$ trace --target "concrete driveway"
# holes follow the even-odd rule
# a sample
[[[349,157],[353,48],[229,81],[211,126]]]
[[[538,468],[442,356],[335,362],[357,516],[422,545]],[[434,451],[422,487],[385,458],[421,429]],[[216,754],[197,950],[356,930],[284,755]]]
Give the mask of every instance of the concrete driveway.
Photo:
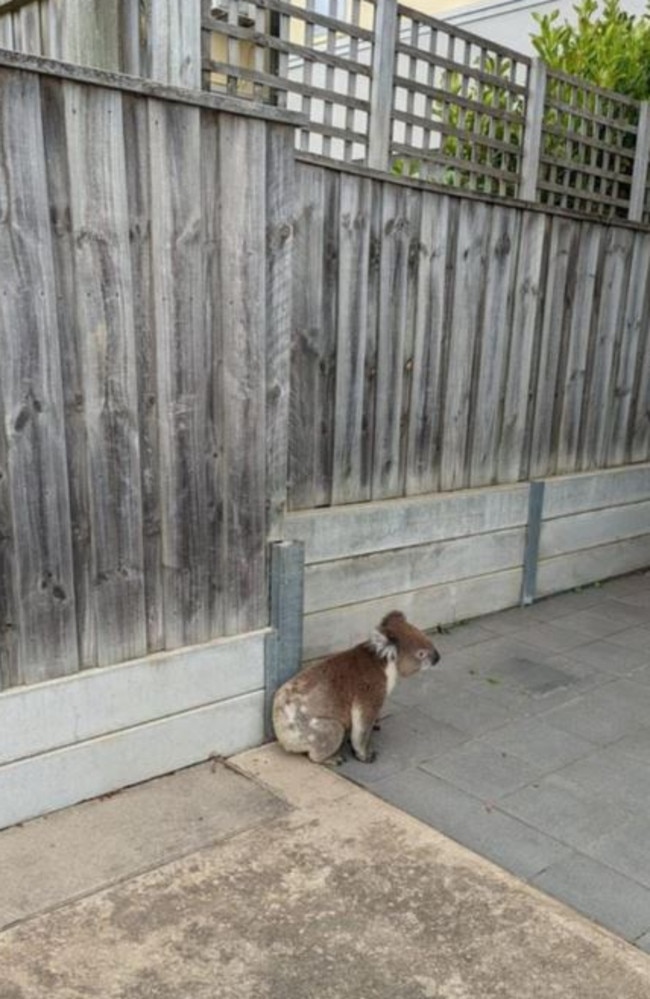
[[[206,764],[0,833],[0,969],[0,999],[293,999],[541,999],[646,999],[650,992],[650,957],[420,822],[335,774],[269,746],[223,763]]]

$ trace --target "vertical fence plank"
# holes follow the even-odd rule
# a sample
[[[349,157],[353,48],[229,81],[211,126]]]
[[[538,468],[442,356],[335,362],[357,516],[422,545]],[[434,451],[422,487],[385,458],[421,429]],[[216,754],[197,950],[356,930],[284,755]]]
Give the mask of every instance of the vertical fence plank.
[[[219,148],[221,207],[221,246],[229,249],[221,254],[221,270],[224,371],[227,406],[224,464],[227,479],[226,540],[229,600],[226,610],[226,632],[231,633],[263,626],[267,621],[265,464],[266,440],[265,412],[266,406],[266,267],[263,253],[266,225],[266,128],[263,122],[223,114],[220,120]],[[246,163],[246,171],[239,171],[236,165]]]
[[[202,258],[204,273],[203,298],[205,338],[204,352],[207,381],[205,468],[207,550],[207,580],[209,599],[209,627],[211,637],[224,635],[226,610],[229,602],[229,584],[226,559],[226,421],[227,405],[224,377],[224,328],[222,304],[224,296],[221,279],[221,199],[214,194],[220,173],[220,133],[218,116],[205,115],[201,119],[201,144],[203,249]]]
[[[650,336],[647,335],[649,315],[647,311],[644,325],[645,335],[641,337],[638,350],[630,416],[630,423],[628,427],[627,452],[627,460],[634,462],[647,461],[650,454]]]
[[[646,340],[650,321],[650,235],[635,233],[627,291],[623,306],[622,327],[616,355],[613,360],[614,370],[613,400],[609,412],[604,414],[607,420],[607,434],[606,451],[603,459],[606,465],[616,466],[624,463],[628,456],[631,417],[634,407],[634,391],[637,373],[642,371],[643,346]]]
[[[508,351],[512,330],[513,283],[518,259],[521,219],[520,214],[510,209],[494,207],[492,214],[487,266],[485,280],[485,291],[481,337],[481,350],[477,376],[477,385],[472,400],[472,428],[470,486],[488,485],[496,481],[497,459],[503,414]]]
[[[207,383],[205,340],[203,325],[203,290],[201,253],[200,122],[198,109],[151,100],[149,104],[149,122],[152,196],[152,256],[160,433],[160,461],[165,647],[170,648],[205,640],[209,635],[209,608],[208,578],[209,539],[207,532],[205,474]]]
[[[70,524],[70,510],[66,474],[66,455],[54,272],[50,241],[50,212],[48,203],[40,85],[37,75],[0,69],[0,147],[3,152],[3,181],[0,190],[0,393],[5,407],[6,449],[4,514],[7,510],[7,488],[11,497],[18,633],[17,661],[10,657],[9,679],[32,682],[75,671],[78,665]]]
[[[520,247],[516,272],[513,276],[513,293],[514,297],[511,338],[508,355],[502,420],[496,466],[496,479],[500,483],[513,482],[527,477],[528,471],[532,408],[531,402],[534,397],[536,373],[539,362],[539,347],[548,246],[548,221],[543,215],[526,212],[521,223]]]
[[[412,221],[409,217],[406,188],[384,185],[382,203],[378,325],[377,330],[377,368],[372,480],[372,499],[379,499],[399,495],[401,491],[400,462],[401,420],[407,317],[407,285],[408,261]]]
[[[419,236],[419,261],[414,329],[413,376],[411,402],[409,416],[408,449],[405,492],[410,495],[437,490],[439,483],[439,456],[443,398],[441,373],[443,338],[453,278],[450,269],[453,265],[457,203],[454,199],[446,197],[437,198],[423,197],[421,225]]]
[[[146,101],[125,96],[123,110],[125,137],[126,169],[137,379],[139,446],[142,507],[143,555],[147,648],[150,653],[165,648],[160,489],[159,399],[157,392],[151,233],[151,173],[148,106]]]
[[[83,377],[82,400],[86,429],[92,585],[96,643],[96,664],[104,665],[136,657],[146,652],[146,630],[144,626],[144,588],[135,339],[125,156],[121,95],[116,92],[66,84],[66,123],[71,192],[71,212],[75,246],[75,290],[76,326]]]
[[[201,85],[201,0],[148,0],[148,26],[147,35],[151,75],[153,79],[167,84],[199,89]]]
[[[0,16],[0,48],[11,50],[15,49],[14,47],[13,15],[11,13]]]
[[[295,237],[292,258],[292,316],[289,472],[290,501],[292,508],[327,505],[331,500],[334,427],[334,391],[336,363],[336,318],[338,295],[337,269],[339,175],[334,172],[300,164],[297,169]]]
[[[368,308],[368,281],[372,184],[370,180],[342,174],[340,190],[340,216],[338,285],[338,323],[333,484],[332,499],[334,503],[351,502],[370,497],[370,482],[362,482],[363,448],[363,398]]]
[[[415,351],[415,331],[418,302],[418,283],[421,258],[421,245],[420,234],[422,219],[423,194],[417,190],[408,190],[407,195],[407,214],[410,232],[406,286],[405,330],[403,346],[401,408],[399,415],[399,486],[398,495],[404,495],[408,468],[409,426],[410,413],[413,402],[413,394]]]
[[[441,488],[446,491],[467,485],[469,473],[468,435],[470,428],[470,410],[476,345],[481,334],[482,312],[486,287],[485,282],[489,228],[489,208],[484,203],[469,201],[462,204],[459,217],[455,278],[450,323],[450,336],[446,371],[444,375],[446,383],[441,462]]]
[[[52,249],[57,292],[56,301],[63,383],[68,488],[69,492],[77,631],[80,666],[89,666],[96,663],[95,623],[91,561],[89,556],[91,543],[90,524],[90,483],[87,465],[87,436],[84,412],[84,376],[81,352],[81,339],[77,333],[75,262],[76,254],[72,218],[69,152],[66,134],[66,88],[59,80],[42,79],[41,83],[44,133],[46,149],[56,150],[56,154],[47,156],[47,178],[51,223]]]
[[[607,440],[614,404],[615,356],[620,353],[620,343],[623,332],[623,318],[630,272],[630,264],[634,233],[612,227],[604,233],[604,259],[599,284],[598,308],[586,361],[586,374],[579,428],[579,467],[583,470],[602,467],[607,451]]]
[[[11,504],[11,496],[9,476],[9,444],[4,418],[0,423],[0,690],[19,684],[22,680],[18,647],[19,635],[17,562]],[[6,410],[2,390],[2,382],[0,378],[0,412],[4,414]],[[0,206],[2,206],[2,198],[0,194]],[[3,281],[0,277],[0,288]],[[4,318],[0,311],[0,319]]]
[[[601,249],[602,226],[584,222],[580,226],[580,234],[576,266],[572,276],[574,282],[570,296],[569,330],[563,383],[559,384],[561,395],[561,412],[559,422],[557,452],[557,472],[574,471],[578,466],[582,408],[587,367],[596,313],[601,292],[603,256]]]
[[[279,125],[270,128],[268,133],[266,175],[267,181],[267,216],[266,239],[267,264],[266,285],[267,292],[266,313],[266,481],[268,508],[268,536],[271,541],[283,537],[283,520],[287,504],[288,436],[291,327],[292,242],[294,213],[295,171],[293,149],[293,132],[290,127]]]
[[[541,478],[553,472],[555,463],[555,444],[559,410],[556,393],[563,345],[567,341],[574,281],[572,276],[577,248],[577,234],[575,224],[567,219],[555,217],[552,221],[548,255],[549,263],[546,278],[535,404],[533,419],[529,475],[535,478]]]
[[[36,0],[20,8],[14,15],[14,41],[16,49],[26,53],[38,55],[46,55],[47,53],[43,46],[41,30],[41,5],[40,0]]]

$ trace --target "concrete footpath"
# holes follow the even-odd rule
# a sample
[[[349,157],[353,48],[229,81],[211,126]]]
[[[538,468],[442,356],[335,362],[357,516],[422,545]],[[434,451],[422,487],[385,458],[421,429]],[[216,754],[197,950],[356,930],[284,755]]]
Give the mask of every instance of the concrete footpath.
[[[0,833],[0,999],[231,999],[306,999],[554,999],[646,999],[650,994],[650,957],[387,803],[329,771],[268,746],[223,763],[206,764]]]

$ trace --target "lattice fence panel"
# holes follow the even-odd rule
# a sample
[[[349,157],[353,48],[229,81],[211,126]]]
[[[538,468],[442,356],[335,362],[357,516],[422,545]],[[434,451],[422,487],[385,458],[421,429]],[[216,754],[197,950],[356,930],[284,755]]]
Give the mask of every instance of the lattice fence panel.
[[[224,0],[219,5],[208,1],[204,4],[202,22],[204,34],[203,57],[204,83],[208,89],[280,105],[303,112],[308,120],[297,136],[297,144],[301,151],[339,160],[363,162],[367,153],[371,70],[375,9],[373,0],[253,0]]]
[[[454,185],[459,188],[500,195],[516,196],[519,181],[525,105],[530,64],[528,57],[400,5],[398,15],[391,153],[394,171]]]
[[[585,82],[550,70],[547,75],[546,94],[538,184],[542,203],[608,218],[627,218],[630,198],[639,111],[639,103],[630,98],[598,88]]]

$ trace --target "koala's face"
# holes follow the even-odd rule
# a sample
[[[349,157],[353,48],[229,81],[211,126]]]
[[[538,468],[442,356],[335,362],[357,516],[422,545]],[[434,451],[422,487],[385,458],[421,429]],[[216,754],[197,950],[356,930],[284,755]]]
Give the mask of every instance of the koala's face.
[[[423,632],[409,623],[401,612],[394,611],[382,621],[381,629],[391,642],[395,644],[397,651],[397,661],[399,673],[404,677],[413,675],[422,669],[428,668],[436,664],[440,658],[439,654],[430,638]]]

